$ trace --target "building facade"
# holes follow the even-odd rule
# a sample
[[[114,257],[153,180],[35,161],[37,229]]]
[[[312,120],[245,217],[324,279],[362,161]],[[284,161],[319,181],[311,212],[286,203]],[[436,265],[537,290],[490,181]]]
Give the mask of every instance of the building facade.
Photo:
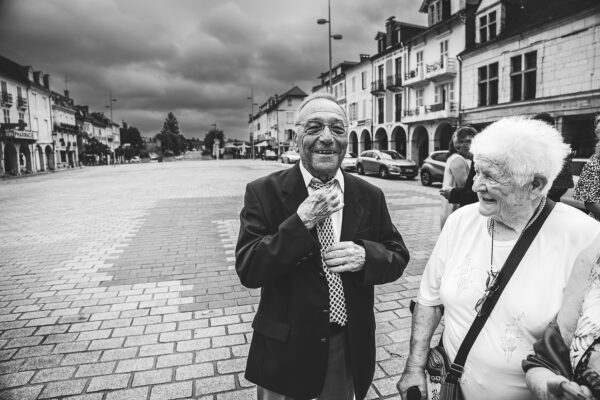
[[[78,138],[79,130],[76,120],[76,114],[77,110],[73,100],[69,96],[69,92],[65,91],[64,96],[56,92],[51,92],[53,123],[53,135],[55,138],[55,146],[57,158],[56,160],[57,168],[73,167],[79,164]]]
[[[579,157],[589,157],[594,151],[593,117],[600,111],[600,4],[595,0],[581,0],[577,2],[566,2],[558,0],[529,0],[520,5],[507,1],[483,0],[477,8],[475,18],[475,41],[462,55],[462,94],[460,111],[463,122],[481,128],[505,116],[519,116],[530,117],[542,112],[550,113],[555,119],[557,128]]]

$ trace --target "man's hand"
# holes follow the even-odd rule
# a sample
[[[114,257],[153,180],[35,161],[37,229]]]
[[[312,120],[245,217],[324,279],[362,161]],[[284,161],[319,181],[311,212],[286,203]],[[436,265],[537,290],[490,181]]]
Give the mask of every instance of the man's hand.
[[[427,398],[426,385],[425,372],[423,368],[406,367],[400,379],[397,384],[397,388],[403,400],[407,400],[407,392],[409,388],[414,386],[418,387],[421,394],[421,399],[426,400]]]
[[[587,387],[578,385],[577,383],[568,381],[568,379],[557,374],[553,379],[549,379],[547,382],[548,395],[547,400],[593,400],[594,398],[591,392]]]
[[[452,190],[452,188],[444,188],[439,190],[439,194],[444,197],[444,198],[449,199],[450,194]]]
[[[341,191],[337,190],[333,190],[325,188],[321,188],[313,192],[302,202],[298,208],[297,213],[306,228],[310,230],[322,220],[342,209],[344,205]]]
[[[323,260],[330,272],[338,273],[345,272],[356,272],[361,270],[364,268],[365,258],[365,250],[362,246],[350,241],[346,241],[333,244],[333,245],[326,249],[323,258]]]

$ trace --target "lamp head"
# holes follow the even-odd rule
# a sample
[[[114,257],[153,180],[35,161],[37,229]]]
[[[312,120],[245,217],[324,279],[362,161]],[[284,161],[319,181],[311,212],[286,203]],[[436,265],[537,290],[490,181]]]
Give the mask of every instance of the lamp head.
[[[344,37],[340,34],[334,34],[330,36],[332,37],[331,38],[335,40],[340,40]]]
[[[319,25],[325,24],[330,22],[327,19],[321,18],[317,20],[317,24],[321,24]]]

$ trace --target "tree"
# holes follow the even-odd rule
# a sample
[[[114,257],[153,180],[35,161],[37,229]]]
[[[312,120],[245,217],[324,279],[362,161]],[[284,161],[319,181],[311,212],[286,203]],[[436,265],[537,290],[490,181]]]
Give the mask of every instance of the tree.
[[[184,152],[187,148],[186,139],[180,133],[177,119],[172,112],[169,112],[163,124],[163,127],[160,132],[154,138],[161,140],[161,148],[164,155],[178,155]]]
[[[121,143],[124,144],[129,143],[133,149],[138,150],[143,147],[143,141],[140,133],[137,128],[132,126],[130,127],[125,123],[123,123],[123,127],[120,130],[121,139]]]
[[[162,130],[159,132],[162,134],[169,134],[180,135],[180,132],[177,119],[176,118],[172,112],[169,112],[166,119],[165,119]]]
[[[215,139],[219,139],[220,143],[219,144],[219,148],[223,147],[225,143],[225,139],[224,134],[222,130],[212,129],[205,135],[204,143],[205,149],[208,152],[212,153],[213,146],[215,141]]]

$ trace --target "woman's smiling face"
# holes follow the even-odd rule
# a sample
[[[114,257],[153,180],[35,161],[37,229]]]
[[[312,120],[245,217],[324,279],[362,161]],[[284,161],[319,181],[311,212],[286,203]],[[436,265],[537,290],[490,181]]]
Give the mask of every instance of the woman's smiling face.
[[[487,159],[481,158],[476,160],[475,166],[476,172],[472,189],[478,194],[479,202],[479,211],[481,215],[502,222],[513,222],[519,219],[519,215],[526,215],[527,203],[529,200],[530,191],[518,184],[515,180],[508,172],[502,164],[495,163]]]

